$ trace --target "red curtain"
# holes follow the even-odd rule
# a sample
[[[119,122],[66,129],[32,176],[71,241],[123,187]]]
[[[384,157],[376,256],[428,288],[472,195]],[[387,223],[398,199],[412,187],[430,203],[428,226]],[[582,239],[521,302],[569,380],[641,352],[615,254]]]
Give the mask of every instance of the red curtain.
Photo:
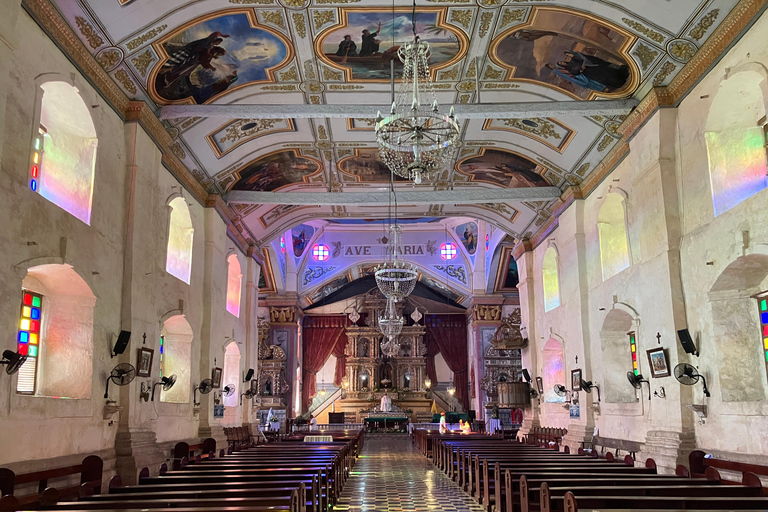
[[[454,385],[456,389],[456,397],[465,410],[469,410],[468,387],[468,366],[467,333],[466,321],[464,315],[427,315],[425,320],[427,345],[427,352],[429,353],[430,342],[437,346],[448,366],[454,374]],[[432,370],[434,373],[434,354],[431,358],[432,362]],[[429,356],[427,366],[427,373],[429,376]]]
[[[332,353],[335,358],[336,356],[336,363],[334,379],[334,385],[338,387],[342,386],[342,381],[346,374],[346,358],[345,351],[348,339],[345,330],[339,338],[335,345]]]
[[[426,365],[425,369],[427,377],[432,381],[433,385],[437,385],[438,382],[437,377],[435,363],[435,356],[441,351],[433,337],[425,334],[426,358]]]
[[[333,352],[338,341],[345,334],[346,316],[336,315],[332,316],[306,316],[303,320],[302,338],[303,364],[302,374],[303,378],[302,397],[302,403],[305,410],[309,408],[312,399],[316,394],[316,374],[321,370],[325,363]]]

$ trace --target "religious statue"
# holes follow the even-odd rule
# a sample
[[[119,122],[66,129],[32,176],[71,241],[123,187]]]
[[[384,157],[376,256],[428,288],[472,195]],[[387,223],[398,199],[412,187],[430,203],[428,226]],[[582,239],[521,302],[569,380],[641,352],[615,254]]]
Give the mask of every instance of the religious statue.
[[[467,423],[460,419],[459,421],[460,427],[462,434],[467,434],[471,433],[471,429],[470,424],[467,420]]]
[[[392,406],[391,399],[388,395],[386,391],[383,397],[381,398],[380,407],[381,412],[390,412]]]
[[[446,417],[445,412],[441,413],[439,428],[439,434],[443,434],[447,433],[448,429],[446,423]]]
[[[264,395],[267,396],[271,396],[272,394],[272,385],[270,380],[266,380],[265,382],[264,389]]]

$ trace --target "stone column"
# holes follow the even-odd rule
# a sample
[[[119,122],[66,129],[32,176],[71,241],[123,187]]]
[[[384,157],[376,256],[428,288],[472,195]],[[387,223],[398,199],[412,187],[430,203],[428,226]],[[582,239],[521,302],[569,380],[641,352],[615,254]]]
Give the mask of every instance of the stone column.
[[[287,357],[285,373],[290,387],[286,405],[286,418],[292,418],[296,416],[295,405],[298,396],[300,400],[302,382],[297,383],[297,368],[301,370],[302,360],[302,354],[300,332],[299,328],[303,317],[303,313],[297,303],[297,296],[269,296],[266,300],[270,313],[270,327],[273,334],[278,331],[287,333],[287,341],[283,348]]]
[[[518,267],[519,282],[517,286],[519,293],[519,298],[521,314],[521,330],[527,333],[529,340],[528,347],[522,350],[523,367],[528,368],[532,376],[536,375],[538,366],[538,355],[536,351],[536,342],[538,338],[536,316],[536,304],[534,298],[534,280],[533,275],[534,271],[532,245],[527,239],[522,241],[514,248],[512,257],[514,257]],[[519,431],[520,435],[528,434],[532,428],[541,426],[540,417],[540,409],[536,400],[536,405],[524,411],[523,423]]]
[[[245,368],[253,368],[255,372],[253,378],[257,380],[259,373],[258,361],[259,339],[258,314],[258,285],[261,267],[255,260],[254,256],[259,254],[255,246],[250,246],[246,255],[246,267],[245,272],[246,280],[244,289],[245,307],[244,311],[245,319],[245,357],[246,363]],[[252,411],[252,403],[243,403],[243,424],[251,424],[252,432],[257,432],[256,426],[258,422]]]
[[[474,295],[466,314],[468,326],[468,348],[470,381],[472,372],[474,369],[475,380],[469,384],[475,389],[476,398],[469,403],[476,411],[478,419],[482,419],[485,411],[483,406],[484,394],[480,384],[485,375],[485,362],[484,358],[485,352],[484,333],[487,340],[491,338],[501,323],[503,296]]]

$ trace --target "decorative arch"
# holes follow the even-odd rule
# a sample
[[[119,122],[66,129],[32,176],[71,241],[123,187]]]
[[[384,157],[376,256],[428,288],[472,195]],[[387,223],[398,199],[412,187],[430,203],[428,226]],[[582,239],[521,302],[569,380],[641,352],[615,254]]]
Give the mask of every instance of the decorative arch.
[[[630,266],[630,261],[626,221],[625,198],[617,192],[609,192],[606,197],[598,213],[598,228],[602,274],[604,281],[623,271]]]
[[[636,402],[636,395],[634,389],[626,383],[626,371],[633,369],[633,354],[630,340],[638,339],[637,330],[639,322],[636,316],[626,310],[630,308],[623,307],[618,303],[605,316],[600,333],[601,343],[604,386],[604,395],[606,403],[631,403]],[[635,351],[634,356],[637,360],[639,370],[639,359]]]
[[[226,310],[239,319],[241,298],[242,276],[242,272],[238,256],[234,252],[227,257],[228,267],[228,274],[226,300]]]
[[[545,312],[552,310],[560,305],[558,258],[557,249],[553,246],[549,246],[546,251],[542,263],[542,279],[544,299],[544,306]]]
[[[161,392],[160,401],[168,403],[190,403],[191,381],[192,343],[194,336],[191,326],[183,315],[175,315],[165,321],[161,332],[160,369],[160,377],[176,375],[176,383],[170,390]]]
[[[705,132],[714,215],[717,216],[729,210],[768,186],[766,154],[766,126],[764,121],[766,113],[766,72],[763,66],[741,67],[738,72],[729,74],[721,83],[710,108],[706,123]]]
[[[194,231],[188,206],[183,197],[177,197],[169,202],[170,210],[166,267],[167,272],[188,284],[190,283]]]
[[[236,341],[232,341],[227,345],[225,349],[223,373],[222,387],[229,385],[234,386],[236,392],[231,395],[223,397],[223,402],[225,407],[236,407],[239,405],[240,385],[240,367],[241,355],[240,350]]]
[[[754,253],[737,258],[724,269],[715,281],[709,292],[712,315],[712,335],[717,347],[718,359],[719,387],[723,402],[764,401],[768,390],[768,299],[768,254]]]
[[[91,398],[93,368],[93,310],[97,300],[87,283],[69,264],[44,264],[29,268],[22,283],[20,317],[17,338],[17,350],[28,357],[18,374],[16,388],[18,393],[52,397]]]
[[[76,87],[66,81],[56,80],[41,83],[38,90],[39,120],[34,127],[29,175],[29,185],[31,189],[90,226],[94,178],[98,138],[89,109]]]
[[[564,344],[559,340],[552,337],[545,342],[541,352],[542,359],[544,394],[544,401],[548,403],[564,403],[565,397],[557,395],[554,391],[554,385],[561,384],[568,386],[568,381],[566,378],[564,348]]]

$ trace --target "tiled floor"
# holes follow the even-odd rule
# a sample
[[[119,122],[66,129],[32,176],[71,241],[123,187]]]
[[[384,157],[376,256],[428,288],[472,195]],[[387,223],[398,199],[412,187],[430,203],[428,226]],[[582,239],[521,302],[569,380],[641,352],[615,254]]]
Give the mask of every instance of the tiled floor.
[[[428,460],[418,452],[407,435],[390,434],[369,436],[366,438],[363,452],[346,484],[338,502],[334,510],[357,512],[363,511],[376,512],[400,511],[405,512],[429,511],[468,512],[480,512],[484,509],[463,492]]]

